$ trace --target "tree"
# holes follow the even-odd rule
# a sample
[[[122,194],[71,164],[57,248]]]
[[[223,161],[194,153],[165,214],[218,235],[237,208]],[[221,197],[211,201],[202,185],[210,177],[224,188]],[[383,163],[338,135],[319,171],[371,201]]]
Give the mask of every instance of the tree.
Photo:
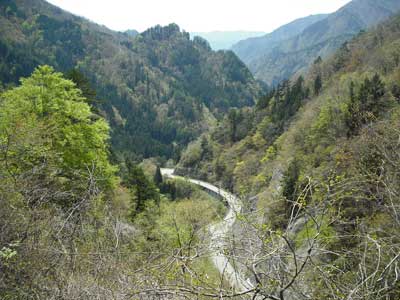
[[[275,95],[276,92],[275,89],[273,89],[270,91],[265,95],[258,100],[256,106],[257,110],[261,110],[267,108],[271,100]]]
[[[160,201],[158,192],[154,184],[147,178],[142,169],[138,166],[133,164],[132,162],[128,161],[127,164],[128,173],[125,180],[125,185],[127,185],[135,196],[132,199],[133,208],[131,213],[132,219],[139,213],[143,212],[146,206],[147,202],[152,200],[157,203]]]
[[[384,108],[383,96],[386,94],[385,86],[378,74],[375,74],[372,79],[366,78],[356,94],[354,90],[355,86],[353,81],[350,86],[350,100],[348,106],[348,114],[346,119],[346,123],[348,128],[348,137],[357,134],[362,125],[364,125],[376,119]]]
[[[322,60],[321,56],[318,56],[317,59],[315,59],[313,63],[314,65],[318,65],[322,63],[323,60]]]
[[[213,155],[212,151],[212,147],[209,142],[207,138],[208,137],[202,136],[201,141],[201,159],[204,160],[209,160],[212,156]]]
[[[382,104],[380,101],[385,93],[385,86],[380,77],[377,73],[370,79],[366,78],[360,89],[359,94],[359,100],[361,103],[361,110],[364,112],[369,112],[373,114],[373,117],[378,117],[379,112],[382,108]],[[369,117],[365,115],[365,123]]]
[[[157,166],[156,171],[154,177],[154,182],[156,185],[156,186],[160,187],[162,185],[163,181],[163,179],[160,168],[161,167]]]
[[[299,163],[295,158],[294,160],[290,162],[289,166],[285,173],[283,175],[283,181],[282,194],[285,198],[286,202],[286,213],[289,214],[292,210],[298,197],[298,182],[300,174],[300,170]]]
[[[0,105],[0,134],[1,154],[5,159],[4,165],[13,176],[20,176],[26,172],[32,171],[40,165],[47,168],[43,175],[49,176],[49,180],[58,184],[61,189],[72,189],[74,193],[62,201],[62,206],[70,206],[87,187],[87,178],[93,177],[97,185],[102,189],[112,188],[115,182],[115,175],[116,168],[109,163],[108,156],[109,126],[103,118],[91,119],[92,113],[81,91],[75,87],[74,83],[63,78],[62,73],[56,73],[50,66],[41,66],[34,71],[31,77],[21,80],[21,85],[2,94]]]
[[[356,133],[361,123],[361,120],[359,110],[359,104],[354,91],[355,87],[355,85],[353,81],[352,81],[349,88],[350,98],[347,115],[345,120],[347,128],[348,128],[347,136],[350,137]]]
[[[80,70],[76,68],[74,68],[67,72],[65,76],[76,84],[77,89],[78,88],[82,91],[82,95],[86,98],[88,103],[92,105],[98,102],[99,102],[96,98],[97,94],[96,92],[91,86],[90,82]]]
[[[315,79],[314,82],[314,93],[315,95],[319,95],[322,88],[322,78],[320,74],[318,74]]]
[[[239,120],[239,114],[236,109],[231,109],[229,112],[228,116],[230,133],[230,140],[232,143],[236,142],[237,136],[237,128]]]

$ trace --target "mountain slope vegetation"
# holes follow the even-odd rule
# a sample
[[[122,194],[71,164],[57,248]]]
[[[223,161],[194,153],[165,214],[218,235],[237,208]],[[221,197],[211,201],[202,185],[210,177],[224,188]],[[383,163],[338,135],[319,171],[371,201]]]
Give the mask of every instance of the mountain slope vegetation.
[[[241,40],[232,46],[232,50],[241,58],[241,60],[247,64],[250,64],[255,58],[260,57],[264,55],[278,45],[283,42],[300,34],[304,29],[317,22],[329,16],[325,14],[320,14],[318,15],[313,15],[295,20],[294,21],[282,26],[270,33],[260,37],[253,37],[246,39]]]
[[[272,36],[268,36],[242,41],[232,48],[236,53],[249,67],[255,77],[266,82],[271,85],[275,85],[297,73],[304,72],[313,62],[319,56],[325,58],[331,54],[336,50],[346,41],[350,39],[361,31],[371,27],[383,21],[400,10],[400,3],[395,0],[384,1],[362,0],[354,0],[337,11],[305,27],[298,27],[301,31],[287,39],[276,42],[270,40]]]
[[[219,127],[188,147],[181,160],[179,172],[219,183],[245,198],[248,209],[243,212],[241,230],[248,238],[234,241],[241,244],[238,248],[248,249],[246,245],[259,243],[252,251],[236,251],[235,256],[254,256],[254,261],[244,261],[249,276],[254,276],[260,287],[260,293],[270,299],[306,299],[308,294],[314,299],[397,299],[399,295],[398,267],[392,265],[398,260],[399,246],[399,166],[400,60],[400,15],[372,30],[361,34],[346,44],[329,59],[316,61],[304,78],[299,77],[283,82],[259,101],[254,109],[232,110]],[[282,255],[294,259],[282,260]]]
[[[180,31],[179,27],[174,24],[164,27],[157,26],[137,35],[115,32],[68,13],[41,0],[28,1],[24,0],[9,0],[0,2],[0,81],[4,84],[17,83],[20,76],[28,76],[37,65],[44,64],[50,65],[64,73],[74,68],[86,76],[97,93],[97,98],[101,100],[96,106],[109,121],[112,129],[112,140],[113,150],[116,155],[149,157],[160,156],[167,158],[178,157],[182,148],[210,126],[210,122],[230,107],[240,107],[253,105],[260,89],[245,65],[231,52],[213,52],[206,41],[198,37],[191,41],[188,33]]]
[[[196,252],[203,253],[207,251],[208,225],[223,217],[225,208],[221,202],[186,182],[155,180],[146,176],[142,168],[130,161],[126,163],[127,172],[121,177],[117,176],[118,167],[112,165],[109,159],[109,149],[110,129],[105,119],[92,110],[82,92],[69,80],[49,66],[41,66],[34,70],[32,75],[21,80],[21,85],[0,93],[0,299],[126,299],[143,296],[147,299],[167,299],[169,294],[161,295],[156,291],[158,286],[190,286],[192,281],[187,270],[196,273],[200,281],[213,291],[221,288],[219,276],[206,257],[197,257],[193,263],[185,261],[185,257],[191,257]],[[169,191],[160,195],[160,189]]]
[[[316,58],[307,73],[282,81],[249,106],[259,88],[249,72],[232,52],[212,52],[205,40],[199,38],[192,40],[174,24],[164,27],[157,26],[133,37],[131,33],[116,33],[66,13],[41,1],[5,0],[1,5],[1,77],[4,82],[0,96],[0,299],[11,299],[115,299],[120,300],[249,299],[294,300],[318,299],[341,300],[399,300],[400,291],[400,14],[344,43],[329,59]],[[163,177],[159,157],[139,161],[138,155],[171,155],[162,145],[172,140],[172,152],[186,144],[176,136],[164,136],[171,131],[201,128],[186,141],[199,137],[183,151],[175,173],[212,182],[216,191],[223,187],[238,195],[228,213],[224,203],[181,177],[173,180]],[[213,265],[228,262],[229,270],[220,273]],[[164,126],[152,133],[149,145],[146,139],[152,126]],[[234,285],[238,278],[243,278],[242,288]],[[16,78],[33,67],[32,73]],[[228,223],[233,232],[223,230]]]

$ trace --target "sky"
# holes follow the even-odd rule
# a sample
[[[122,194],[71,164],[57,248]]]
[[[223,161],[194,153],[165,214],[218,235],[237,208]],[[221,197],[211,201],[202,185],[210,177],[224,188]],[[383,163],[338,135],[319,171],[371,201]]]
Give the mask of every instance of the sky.
[[[129,29],[135,29],[140,32],[158,24],[163,25],[175,23],[188,32],[233,31],[237,30],[269,32],[295,19],[313,14],[334,12],[351,0],[218,0],[47,0],[47,1],[68,11],[115,30],[122,31]]]

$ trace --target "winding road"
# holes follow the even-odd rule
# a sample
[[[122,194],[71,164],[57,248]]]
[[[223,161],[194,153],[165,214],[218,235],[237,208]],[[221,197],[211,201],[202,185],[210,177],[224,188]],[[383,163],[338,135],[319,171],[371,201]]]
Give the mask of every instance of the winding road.
[[[229,206],[229,210],[227,214],[221,222],[209,226],[209,229],[211,234],[210,249],[212,252],[212,261],[220,273],[231,286],[238,292],[245,292],[254,289],[253,285],[249,280],[245,280],[239,272],[239,271],[235,269],[229,261],[228,257],[224,254],[225,244],[228,238],[228,236],[236,220],[237,213],[240,213],[242,206],[241,200],[234,195],[209,183],[194,179],[186,178],[174,175],[174,169],[161,168],[161,174],[165,177],[183,179],[188,181],[221,196],[221,197],[225,199]]]

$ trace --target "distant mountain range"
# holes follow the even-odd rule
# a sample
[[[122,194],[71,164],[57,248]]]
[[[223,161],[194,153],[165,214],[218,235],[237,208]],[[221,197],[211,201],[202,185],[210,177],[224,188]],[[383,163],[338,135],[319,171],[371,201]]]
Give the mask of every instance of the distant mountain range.
[[[323,19],[329,15],[320,14],[322,15],[312,15],[304,18],[298,19],[290,23],[280,27],[274,31],[268,34],[264,35],[260,37],[255,37],[243,40],[239,42],[232,46],[232,49],[246,64],[251,62],[255,58],[260,57],[281,43],[289,39],[294,37],[302,32],[306,28],[311,25]]]
[[[257,79],[262,80],[271,85],[275,85],[281,81],[306,70],[319,55],[323,58],[331,54],[345,42],[363,30],[371,27],[385,20],[400,10],[400,0],[354,0],[330,15],[316,15],[297,20],[261,37],[247,39],[239,42],[232,47],[233,51],[245,62]]]
[[[226,50],[230,49],[233,45],[242,40],[253,37],[257,37],[265,35],[265,32],[253,31],[214,31],[210,32],[191,32],[190,34],[192,37],[199,36],[205,39],[209,42],[212,49],[215,50]]]

